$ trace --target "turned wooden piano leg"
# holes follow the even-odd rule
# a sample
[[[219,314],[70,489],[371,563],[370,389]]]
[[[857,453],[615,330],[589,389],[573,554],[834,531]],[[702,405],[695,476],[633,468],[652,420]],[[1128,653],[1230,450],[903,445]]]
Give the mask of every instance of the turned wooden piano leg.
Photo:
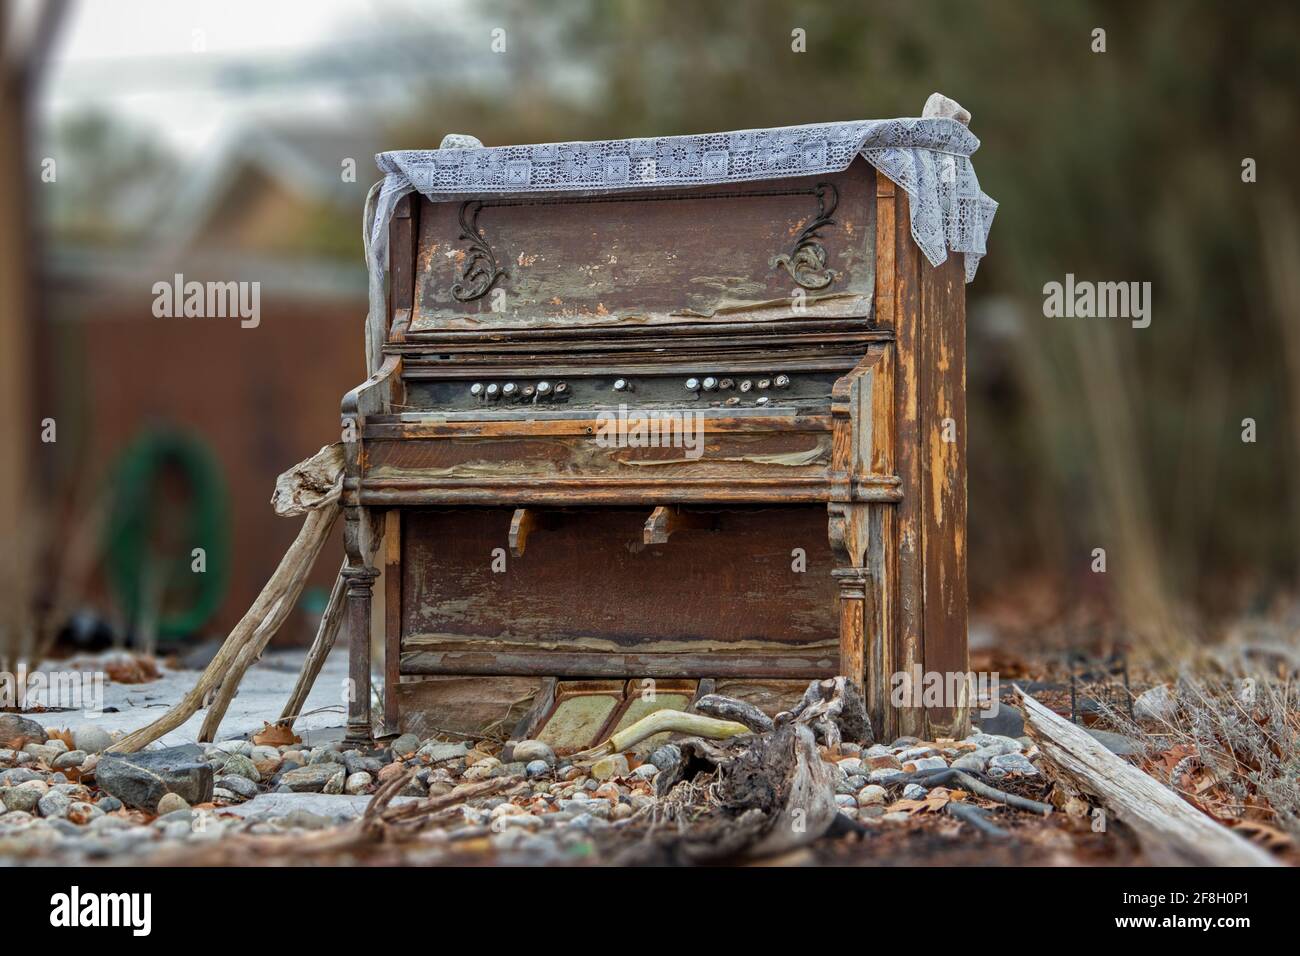
[[[852,679],[860,688],[865,689],[868,676],[867,655],[869,616],[867,610],[871,577],[868,569],[859,567],[838,568],[832,572],[839,589],[840,622],[839,626],[840,646],[840,673]]]
[[[348,557],[347,566],[340,572],[346,583],[349,668],[348,718],[345,739],[349,744],[373,744],[371,709],[371,609],[373,585],[380,572],[367,563],[360,537],[361,518],[354,509],[347,509],[345,530],[345,541]]]

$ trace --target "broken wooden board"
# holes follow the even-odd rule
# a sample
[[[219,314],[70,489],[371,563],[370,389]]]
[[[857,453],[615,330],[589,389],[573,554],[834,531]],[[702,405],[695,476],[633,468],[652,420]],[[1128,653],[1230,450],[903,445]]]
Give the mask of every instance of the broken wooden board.
[[[1017,687],[1025,711],[1026,728],[1055,772],[1063,775],[1072,786],[1091,795],[1135,831],[1146,852],[1156,860],[1186,865],[1211,866],[1280,866],[1275,858],[1205,815],[1155,779],[1116,756],[1080,728],[1051,711]]]

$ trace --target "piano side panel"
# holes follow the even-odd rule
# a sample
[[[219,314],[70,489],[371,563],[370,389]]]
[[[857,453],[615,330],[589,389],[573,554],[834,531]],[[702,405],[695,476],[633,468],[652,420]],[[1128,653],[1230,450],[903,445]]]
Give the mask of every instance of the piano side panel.
[[[548,526],[532,531],[522,557],[497,552],[499,573],[493,570],[494,549],[505,549],[513,508],[485,508],[407,511],[403,535],[402,672],[429,674],[431,661],[447,673],[615,675],[630,667],[629,676],[833,675],[838,655],[837,607],[823,507],[734,508],[713,512],[715,527],[675,531],[666,544],[644,546],[641,537],[649,509],[580,509],[547,513]],[[804,549],[804,571],[796,570],[795,548]],[[697,666],[716,666],[714,673],[687,673]]]

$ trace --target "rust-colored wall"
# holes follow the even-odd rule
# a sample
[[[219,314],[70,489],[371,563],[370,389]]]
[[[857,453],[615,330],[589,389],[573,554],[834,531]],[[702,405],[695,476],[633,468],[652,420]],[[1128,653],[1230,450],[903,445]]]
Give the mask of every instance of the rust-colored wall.
[[[300,520],[276,518],[268,505],[277,474],[338,437],[339,403],[345,392],[364,379],[363,339],[364,305],[361,299],[343,304],[296,303],[263,288],[260,326],[244,330],[236,318],[194,319],[154,318],[138,294],[105,310],[102,299],[96,307],[63,309],[42,344],[43,394],[73,420],[61,433],[81,442],[76,470],[106,476],[118,452],[144,426],[166,424],[187,428],[207,442],[223,468],[232,516],[229,586],[223,607],[208,629],[226,631],[246,610],[299,530]],[[308,584],[328,587],[343,553],[338,530]],[[280,642],[303,640],[306,623],[295,614],[276,640]]]

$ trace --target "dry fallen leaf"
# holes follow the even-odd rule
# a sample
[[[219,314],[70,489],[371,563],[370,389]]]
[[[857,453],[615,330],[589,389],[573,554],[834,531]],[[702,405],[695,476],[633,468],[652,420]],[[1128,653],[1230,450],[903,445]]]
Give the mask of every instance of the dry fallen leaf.
[[[69,751],[74,750],[75,748],[72,731],[66,728],[61,730],[47,730],[48,739],[58,739],[64,742],[67,746]]]
[[[278,724],[264,723],[264,729],[256,733],[252,739],[256,745],[279,746],[296,744],[301,742],[301,738],[294,733],[290,727]]]

